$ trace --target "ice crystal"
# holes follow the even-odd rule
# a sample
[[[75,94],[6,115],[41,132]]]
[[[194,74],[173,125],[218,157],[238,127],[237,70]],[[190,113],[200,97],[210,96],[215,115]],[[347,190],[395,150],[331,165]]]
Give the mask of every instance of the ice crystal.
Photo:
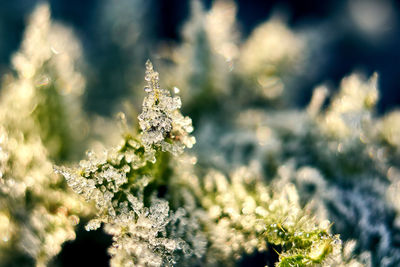
[[[113,200],[125,193],[122,187],[128,182],[127,175],[130,171],[130,167],[126,164],[124,166],[124,156],[112,150],[109,152],[100,156],[96,155],[92,152],[88,152],[88,160],[82,160],[79,165],[80,165],[81,171],[70,170],[64,167],[56,167],[56,171],[64,176],[69,186],[77,193],[83,196],[88,201],[93,201],[95,204],[98,211],[98,218],[93,219],[86,227],[87,230],[93,230],[99,228],[101,222],[107,222],[112,220],[120,213],[119,209],[122,207],[118,205],[114,205]],[[138,180],[142,179],[146,179],[146,177],[138,177]]]
[[[195,138],[188,135],[193,129],[191,119],[182,115],[179,110],[181,107],[181,100],[179,96],[172,97],[169,91],[160,88],[159,81],[159,74],[153,70],[153,66],[151,62],[147,60],[146,65],[146,74],[145,79],[147,83],[144,90],[147,94],[143,102],[143,108],[142,112],[138,117],[140,127],[142,131],[141,139],[146,151],[150,154],[154,152],[154,147],[159,147],[164,151],[168,151],[175,155],[182,153],[184,147],[192,147],[195,142]]]
[[[130,202],[137,206],[133,213],[133,218],[127,217],[122,218],[114,223],[106,224],[105,231],[113,236],[114,244],[109,250],[112,257],[111,266],[175,266],[179,261],[181,265],[184,260],[191,257],[194,253],[193,249],[183,238],[186,231],[185,224],[179,224],[179,221],[183,222],[188,219],[187,212],[182,209],[175,212],[170,211],[169,205],[167,201],[155,198],[152,199],[152,205],[148,208],[143,206],[143,203],[131,195]]]

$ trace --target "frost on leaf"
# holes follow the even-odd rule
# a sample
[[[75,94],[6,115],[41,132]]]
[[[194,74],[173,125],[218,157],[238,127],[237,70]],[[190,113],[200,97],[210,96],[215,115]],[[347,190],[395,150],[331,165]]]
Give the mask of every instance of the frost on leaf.
[[[179,110],[181,107],[181,100],[179,96],[172,97],[169,91],[165,89],[161,89],[159,83],[159,74],[153,70],[153,66],[151,62],[147,60],[146,65],[146,74],[145,79],[147,83],[144,89],[147,94],[143,102],[143,108],[142,112],[138,117],[140,127],[142,131],[141,139],[147,153],[153,154],[158,147],[164,151],[168,151],[175,155],[182,153],[185,147],[192,147],[195,142],[195,138],[189,135],[193,130],[191,118],[182,116]]]
[[[87,152],[88,159],[80,161],[79,168],[56,167],[56,171],[64,176],[69,186],[77,193],[81,195],[88,201],[95,201],[99,216],[95,219],[105,223],[115,220],[116,216],[123,213],[124,208],[119,205],[129,200],[131,193],[137,197],[150,183],[156,190],[159,183],[166,183],[168,176],[158,169],[168,170],[169,155],[163,151],[168,151],[175,155],[183,152],[184,147],[191,147],[196,140],[188,134],[193,130],[190,117],[183,117],[179,110],[181,103],[179,97],[171,97],[169,91],[160,88],[159,84],[158,73],[153,70],[152,64],[148,61],[146,67],[147,95],[143,103],[143,111],[139,116],[139,120],[142,131],[138,138],[134,137],[136,133],[125,133],[120,146],[107,150],[102,153],[96,153],[91,151]],[[136,210],[132,203],[126,202],[128,210]],[[87,228],[91,229],[100,224],[96,221]]]
[[[180,220],[183,221],[188,218],[187,212],[183,212],[179,209],[175,213],[170,210],[168,202],[157,198],[152,198],[152,202],[149,208],[143,206],[142,202],[138,199],[132,196],[129,202],[133,203],[136,202],[138,208],[133,213],[134,219],[126,217],[112,223],[106,224],[105,231],[113,236],[113,246],[108,250],[112,257],[111,262],[111,266],[175,266],[178,262],[182,264],[186,260],[190,259],[194,254],[193,248],[183,238],[183,232],[189,227],[184,224],[176,222]]]

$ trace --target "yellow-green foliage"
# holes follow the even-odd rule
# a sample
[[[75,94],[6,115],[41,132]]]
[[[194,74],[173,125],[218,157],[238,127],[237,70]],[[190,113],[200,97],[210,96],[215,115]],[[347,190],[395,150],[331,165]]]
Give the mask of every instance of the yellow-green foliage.
[[[83,117],[75,120],[71,117],[79,113],[79,97],[82,93],[84,82],[82,76],[74,71],[74,54],[78,48],[73,39],[70,31],[50,22],[48,5],[40,5],[31,16],[29,26],[25,33],[21,49],[12,58],[16,74],[7,75],[1,94],[0,105],[0,227],[0,266],[46,266],[51,258],[59,253],[64,242],[75,238],[74,226],[80,221],[78,216],[90,214],[90,208],[83,203],[80,198],[72,194],[62,177],[53,173],[53,161],[69,158],[77,152],[72,140],[78,140],[76,129]]]

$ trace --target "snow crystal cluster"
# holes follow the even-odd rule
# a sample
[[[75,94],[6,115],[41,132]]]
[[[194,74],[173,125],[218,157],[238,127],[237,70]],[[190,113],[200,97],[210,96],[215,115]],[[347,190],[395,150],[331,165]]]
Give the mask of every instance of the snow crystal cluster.
[[[195,142],[195,137],[187,135],[193,131],[191,118],[182,116],[179,110],[181,107],[181,100],[179,96],[171,97],[170,92],[164,89],[160,89],[159,80],[159,74],[153,70],[153,66],[151,62],[147,60],[146,65],[146,74],[145,79],[148,83],[144,89],[147,94],[143,102],[143,108],[142,112],[138,117],[140,127],[142,131],[141,139],[146,151],[151,154],[155,152],[153,147],[160,147],[164,151],[168,151],[175,155],[182,153],[185,147],[191,148]]]

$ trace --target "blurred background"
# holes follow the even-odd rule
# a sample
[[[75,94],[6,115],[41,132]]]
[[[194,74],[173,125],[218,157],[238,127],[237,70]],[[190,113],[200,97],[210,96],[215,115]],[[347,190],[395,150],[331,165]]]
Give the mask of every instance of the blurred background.
[[[300,99],[299,106],[309,102],[312,87],[322,83],[329,83],[335,88],[342,77],[354,71],[359,71],[369,76],[376,70],[380,75],[379,86],[381,95],[379,103],[379,112],[391,111],[400,101],[400,93],[398,80],[400,69],[395,66],[400,60],[400,11],[398,2],[389,0],[363,0],[289,1],[237,0],[237,18],[242,37],[246,38],[257,25],[277,14],[285,19],[291,29],[315,36],[317,51],[313,55],[312,61],[318,64],[317,69],[311,69],[303,79],[302,86],[305,93]],[[110,105],[126,93],[129,88],[126,84],[136,82],[127,76],[130,70],[132,60],[144,57],[154,56],[154,51],[163,43],[180,43],[182,26],[189,15],[189,0],[150,0],[146,1],[128,0],[50,0],[50,4],[53,18],[73,28],[82,43],[87,70],[85,74],[88,79],[86,99],[86,109],[108,116],[113,110]],[[27,17],[39,1],[35,0],[19,0],[11,1],[1,0],[0,8],[0,74],[9,69],[10,56],[18,49]],[[141,49],[132,50],[138,43],[138,39],[143,40]],[[205,7],[210,8],[212,0],[203,0]],[[131,73],[138,70],[133,68]]]
[[[309,103],[313,87],[325,83],[331,88],[338,88],[341,79],[354,71],[363,73],[369,77],[376,71],[379,75],[380,100],[378,104],[378,113],[383,113],[398,108],[400,101],[400,91],[398,80],[400,69],[396,65],[400,60],[400,4],[393,0],[356,0],[294,1],[236,0],[238,30],[243,41],[249,36],[253,29],[270,18],[278,16],[285,21],[290,29],[307,38],[310,54],[309,62],[297,77],[301,82],[296,85],[301,93],[296,99],[294,106],[303,107]],[[156,61],[163,56],[161,52],[165,46],[181,44],[183,37],[182,31],[184,25],[190,16],[190,0],[49,0],[52,18],[72,28],[83,47],[82,72],[87,79],[84,109],[90,113],[113,117],[121,100],[132,95],[132,90],[143,86],[144,62],[148,57]],[[40,1],[34,0],[0,0],[0,74],[11,71],[10,62],[12,55],[19,49],[26,23],[26,19]],[[66,243],[62,252],[56,260],[63,266],[86,264],[82,259],[86,259],[94,266],[108,266],[106,250],[112,239],[99,231],[89,232],[79,229],[76,241]],[[202,0],[205,10],[210,9],[212,0]],[[196,114],[186,113],[192,117]]]

